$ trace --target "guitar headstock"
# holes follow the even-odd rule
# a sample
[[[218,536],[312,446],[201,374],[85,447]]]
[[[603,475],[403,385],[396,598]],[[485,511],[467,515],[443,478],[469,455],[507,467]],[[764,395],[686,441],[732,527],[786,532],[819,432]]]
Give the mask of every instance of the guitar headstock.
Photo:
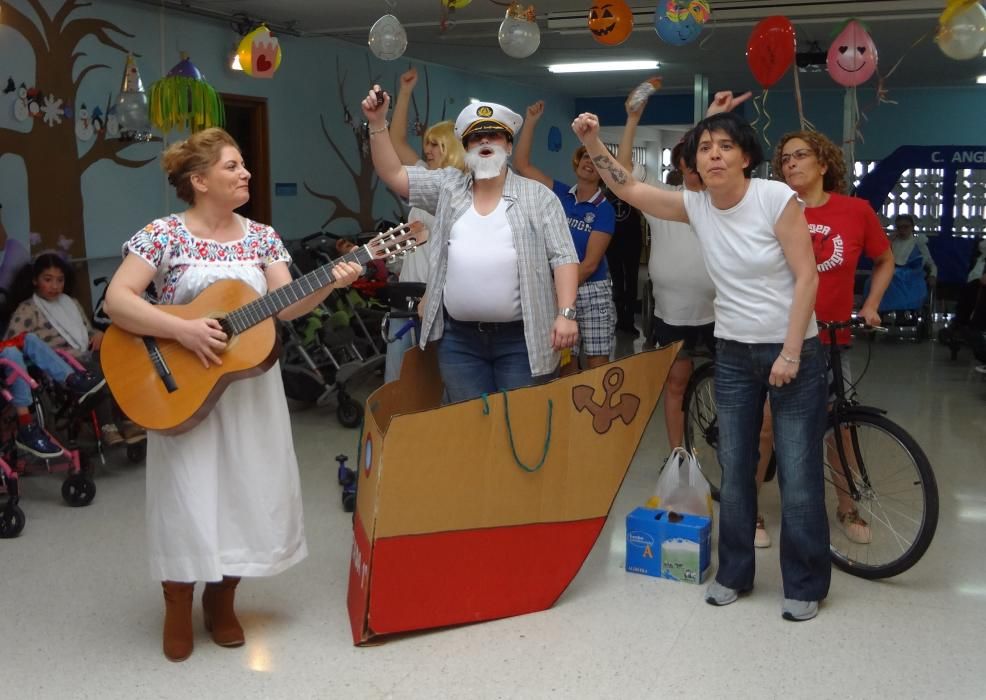
[[[427,241],[428,231],[421,222],[412,222],[394,227],[377,235],[364,246],[373,259],[388,258],[392,260],[402,257]]]

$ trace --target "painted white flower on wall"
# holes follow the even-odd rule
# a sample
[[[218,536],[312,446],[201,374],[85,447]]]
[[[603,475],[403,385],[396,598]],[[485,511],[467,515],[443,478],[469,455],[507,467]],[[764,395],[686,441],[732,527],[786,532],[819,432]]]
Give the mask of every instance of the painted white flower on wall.
[[[50,128],[61,123],[61,118],[64,112],[62,106],[63,100],[50,94],[45,99],[42,109],[43,116],[43,120]]]

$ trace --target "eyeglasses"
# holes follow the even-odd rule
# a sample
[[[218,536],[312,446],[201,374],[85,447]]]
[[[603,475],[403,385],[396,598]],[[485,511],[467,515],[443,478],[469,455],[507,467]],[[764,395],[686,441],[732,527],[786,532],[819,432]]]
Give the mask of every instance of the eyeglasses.
[[[782,165],[786,165],[792,158],[797,161],[801,161],[816,154],[810,149],[799,149],[790,153],[782,154],[780,161]]]

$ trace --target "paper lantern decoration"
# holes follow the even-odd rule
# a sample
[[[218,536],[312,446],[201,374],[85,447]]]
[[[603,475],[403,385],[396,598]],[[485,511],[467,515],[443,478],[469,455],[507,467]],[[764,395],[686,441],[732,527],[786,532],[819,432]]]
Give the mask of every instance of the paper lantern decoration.
[[[153,84],[150,90],[150,119],[152,123],[166,133],[173,129],[188,129],[193,132],[224,125],[224,111],[223,104],[218,94],[205,80],[201,72],[189,59],[186,54],[182,53],[181,61],[172,68],[167,75]]]
[[[794,28],[785,16],[771,16],[760,21],[754,28],[749,38],[746,54],[748,64],[757,82],[766,90],[776,83],[793,63],[796,49],[796,38]]]
[[[599,43],[612,46],[619,45],[627,39],[633,29],[634,21],[633,12],[624,0],[599,0],[591,6],[588,17],[588,26],[593,37]]]
[[[939,19],[939,28],[935,40],[942,52],[948,57],[957,60],[967,60],[979,57],[986,43],[986,12],[978,0],[950,0]]]
[[[847,22],[830,47],[827,56],[827,67],[830,75],[836,83],[846,87],[855,87],[867,81],[877,69],[878,58],[877,49],[873,40],[861,23],[854,19]]]
[[[711,10],[707,0],[667,0],[664,6],[664,12],[655,12],[655,30],[659,37],[667,43],[677,46],[688,44],[696,39],[703,29],[705,24],[711,17]]]
[[[374,55],[383,60],[395,60],[404,54],[407,46],[407,36],[404,28],[395,16],[389,14],[383,16],[374,23],[369,32],[368,44]]]
[[[525,58],[533,54],[538,48],[540,44],[540,31],[536,21],[536,12],[533,4],[525,9],[519,3],[515,2],[508,7],[498,33],[498,40],[501,48],[506,55],[515,58]]]
[[[148,114],[148,100],[133,54],[127,54],[120,94],[115,105],[108,110],[107,119],[107,137],[117,137],[121,140],[143,142],[152,139],[151,125]]]
[[[453,10],[460,9],[470,4],[471,0],[442,0],[442,4],[446,7]]]
[[[261,25],[245,35],[239,44],[236,53],[242,71],[250,77],[271,79],[280,66],[282,54],[278,39],[272,36],[267,26]]]

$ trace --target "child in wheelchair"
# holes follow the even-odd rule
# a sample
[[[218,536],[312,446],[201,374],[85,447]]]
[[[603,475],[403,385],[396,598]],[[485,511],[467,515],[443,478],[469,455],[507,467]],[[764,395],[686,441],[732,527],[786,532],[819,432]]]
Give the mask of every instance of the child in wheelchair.
[[[51,380],[61,386],[66,395],[77,405],[87,404],[105,384],[105,380],[70,364],[34,334],[25,333],[0,343],[0,357],[5,361],[0,369],[4,376],[11,395],[11,403],[17,416],[16,446],[21,450],[38,458],[52,458],[60,456],[64,449],[39,424],[31,410],[35,403],[32,388],[24,378],[27,372],[26,358]],[[9,371],[10,366],[21,370],[21,372]]]

